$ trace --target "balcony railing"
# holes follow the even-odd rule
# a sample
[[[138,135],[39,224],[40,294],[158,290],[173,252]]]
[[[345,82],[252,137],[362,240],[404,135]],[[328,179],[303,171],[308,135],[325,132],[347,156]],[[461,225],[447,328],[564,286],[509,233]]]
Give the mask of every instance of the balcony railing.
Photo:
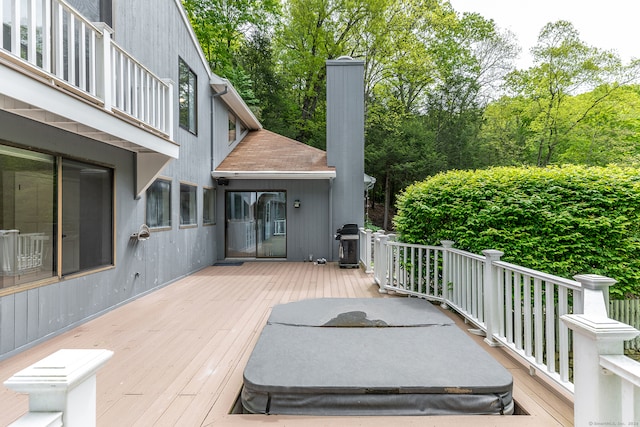
[[[453,241],[443,241],[441,246],[427,246],[395,242],[395,236],[360,230],[360,262],[368,269],[373,264],[373,277],[382,292],[392,291],[436,301],[455,310],[476,328],[475,332],[486,336],[485,342],[492,346],[503,346],[530,367],[531,372],[542,375],[574,397],[576,426],[605,422],[631,423],[640,416],[640,363],[623,355],[623,342],[637,336],[639,331],[629,325],[607,318],[608,289],[616,280],[594,275],[579,275],[570,280],[501,261],[502,251],[488,250],[479,255],[453,248]],[[373,248],[373,253],[362,248]]]
[[[115,43],[111,38],[112,30],[102,23],[91,23],[63,0],[2,0],[0,8],[0,20],[2,27],[0,34],[0,49],[13,64],[41,75],[56,85],[88,100],[110,112],[116,113],[168,138],[172,139],[172,84],[156,76]]]

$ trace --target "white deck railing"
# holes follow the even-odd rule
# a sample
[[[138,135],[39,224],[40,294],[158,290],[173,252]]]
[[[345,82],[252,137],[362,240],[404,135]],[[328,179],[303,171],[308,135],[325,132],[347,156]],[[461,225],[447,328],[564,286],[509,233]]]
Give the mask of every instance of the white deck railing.
[[[502,251],[488,250],[479,255],[453,248],[453,242],[443,240],[442,247],[400,243],[391,235],[361,232],[360,246],[373,247],[373,255],[361,250],[360,262],[367,266],[373,262],[373,277],[382,292],[392,291],[436,301],[455,310],[476,327],[478,333],[486,335],[485,342],[492,346],[503,346],[530,366],[531,373],[540,373],[573,395],[575,401],[576,425],[605,422],[633,423],[640,415],[640,364],[623,355],[623,342],[639,334],[635,328],[607,317],[608,289],[616,280],[592,275],[580,275],[570,280],[501,261]],[[600,374],[608,377],[598,382]]]
[[[104,24],[90,22],[63,0],[3,0],[0,4],[0,22],[2,26],[0,33],[0,50],[8,54],[13,63],[24,68],[42,72],[57,85],[93,102],[111,112],[116,111],[172,139],[172,85],[156,76],[115,43],[111,38],[112,30]]]

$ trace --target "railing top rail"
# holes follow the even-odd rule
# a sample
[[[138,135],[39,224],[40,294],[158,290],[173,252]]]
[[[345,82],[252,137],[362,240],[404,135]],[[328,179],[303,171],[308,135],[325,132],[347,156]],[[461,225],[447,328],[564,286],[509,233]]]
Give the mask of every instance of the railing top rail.
[[[166,88],[170,87],[165,81],[150,70],[136,59],[135,57],[120,46],[113,40],[111,42],[112,48],[120,52],[138,66],[142,70],[156,80],[158,83]]]
[[[568,279],[542,272],[525,267],[513,264],[503,261],[497,261],[493,264],[504,269],[511,271],[527,275],[535,278],[542,279],[543,281],[557,284],[573,290],[582,290],[582,285],[578,282],[572,279]]]
[[[600,355],[600,365],[604,368],[618,376],[630,382],[636,387],[640,387],[640,378],[639,371],[640,363],[624,355]]]
[[[454,248],[450,248],[447,250],[451,253],[454,253],[468,258],[480,261],[483,261],[487,258],[483,255],[475,254],[470,252],[459,249]]]
[[[54,3],[58,3],[72,15],[78,20],[82,22],[91,29],[99,35],[103,32],[92,22],[88,20],[76,9],[65,0],[54,0]]]
[[[420,248],[434,250],[444,250],[445,248],[441,246],[422,245],[420,244],[412,244],[394,241],[387,241],[387,244],[391,246],[401,246],[415,248]]]

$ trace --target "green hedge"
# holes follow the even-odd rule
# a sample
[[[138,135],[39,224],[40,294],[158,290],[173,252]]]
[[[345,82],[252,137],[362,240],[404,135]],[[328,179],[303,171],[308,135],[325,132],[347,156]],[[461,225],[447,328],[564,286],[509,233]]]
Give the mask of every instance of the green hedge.
[[[611,277],[619,282],[611,288],[611,297],[616,298],[640,297],[640,168],[563,166],[544,168],[495,168],[478,171],[449,171],[410,186],[399,196],[394,221],[396,229],[404,242],[437,245],[443,239],[454,240],[457,248],[480,254],[483,249],[497,249],[504,252],[503,260],[570,279],[577,274],[593,273]]]

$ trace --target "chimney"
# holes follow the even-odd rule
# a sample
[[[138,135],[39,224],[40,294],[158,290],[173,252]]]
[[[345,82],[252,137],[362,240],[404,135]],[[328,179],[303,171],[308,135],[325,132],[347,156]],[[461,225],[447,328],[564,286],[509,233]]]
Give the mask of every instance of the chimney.
[[[353,223],[360,227],[364,226],[364,62],[347,57],[341,57],[336,60],[326,60],[327,74],[326,150],[328,165],[336,167],[336,177],[332,183],[331,192],[332,232],[346,224]],[[337,255],[337,242],[333,248],[332,259]]]

